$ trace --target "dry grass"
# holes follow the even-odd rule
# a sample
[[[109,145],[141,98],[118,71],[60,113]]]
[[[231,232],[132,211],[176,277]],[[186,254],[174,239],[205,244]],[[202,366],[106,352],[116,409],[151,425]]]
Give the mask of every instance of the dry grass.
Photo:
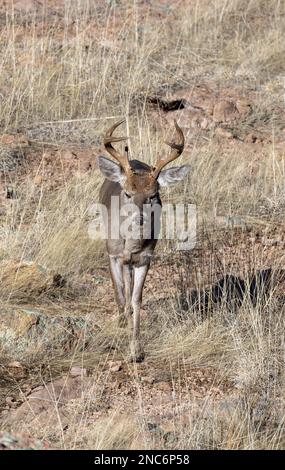
[[[169,7],[168,14],[157,24],[157,14],[162,10],[158,1],[152,8],[141,26],[141,9],[131,2],[126,2],[123,8],[113,2],[104,8],[98,8],[91,1],[66,2],[63,24],[61,15],[52,18],[40,8],[26,17],[11,11],[5,18],[2,13],[1,56],[1,105],[2,127],[6,129],[24,127],[30,128],[30,135],[42,141],[51,140],[97,142],[107,117],[132,115],[128,125],[139,129],[145,116],[145,99],[147,95],[175,87],[188,86],[214,78],[219,84],[232,83],[242,83],[250,88],[257,87],[260,92],[260,106],[277,103],[283,92],[284,56],[284,6],[282,2],[255,0],[248,2],[244,0],[221,2],[191,2],[185,6],[176,1]],[[38,25],[40,19],[45,24],[42,31]],[[69,120],[80,120],[73,123]]]
[[[2,133],[20,130],[26,133],[32,142],[54,144],[98,145],[107,123],[117,117],[126,116],[128,134],[134,137],[130,143],[131,154],[153,162],[168,130],[158,132],[146,103],[149,95],[171,94],[177,89],[211,81],[219,87],[240,86],[245,94],[254,91],[257,99],[253,114],[237,125],[238,132],[247,132],[257,127],[272,134],[272,143],[256,150],[237,141],[232,147],[216,141],[210,133],[205,141],[188,139],[192,150],[185,152],[185,161],[192,166],[191,176],[178,191],[172,190],[163,192],[164,201],[197,203],[201,227],[210,226],[217,216],[235,216],[278,228],[285,206],[285,153],[277,153],[274,142],[284,125],[273,110],[284,102],[285,9],[282,1],[251,0],[169,2],[167,16],[160,1],[154,3],[142,24],[141,7],[135,2],[109,2],[99,8],[89,0],[76,2],[65,1],[65,7],[54,16],[40,9],[26,13],[11,10],[0,15],[0,109]],[[92,421],[92,398],[84,397],[68,409],[69,427],[67,432],[59,419],[57,428],[48,425],[42,430],[26,429],[57,447],[109,449],[134,448],[182,448],[271,449],[284,448],[284,338],[284,305],[273,297],[255,307],[247,299],[237,316],[230,316],[223,306],[211,317],[202,322],[199,312],[189,312],[181,322],[176,292],[161,300],[149,277],[146,309],[149,314],[143,329],[149,364],[158,373],[168,369],[176,384],[188,369],[213,370],[218,382],[229,381],[234,386],[234,395],[225,393],[222,405],[213,400],[210,388],[201,399],[187,398],[191,385],[180,384],[171,403],[176,410],[171,431],[164,432],[159,426],[150,428],[139,372],[135,371],[129,380],[135,391],[134,400],[140,406],[124,410],[123,404]],[[11,183],[19,189],[20,198],[12,200],[0,226],[0,256],[1,302],[4,309],[12,300],[15,305],[26,300],[51,304],[48,295],[39,300],[37,289],[46,290],[45,281],[19,274],[19,270],[5,271],[6,260],[28,261],[44,267],[48,273],[61,273],[78,294],[78,302],[71,307],[90,312],[110,311],[109,298],[94,302],[94,287],[83,286],[86,273],[92,275],[107,264],[103,244],[88,237],[89,207],[96,201],[102,180],[96,170],[91,176],[72,179],[52,192],[44,181],[39,188],[28,175],[24,182],[16,175]],[[98,315],[99,330],[83,354],[79,348],[45,360],[56,376],[66,372],[73,363],[102,371],[110,359],[126,359],[128,336],[114,325],[113,316]],[[23,155],[0,145],[0,171],[9,179],[8,172]],[[1,396],[15,391],[23,385],[7,379],[3,371]],[[53,306],[68,315],[70,304],[59,292]],[[34,386],[40,383],[35,357],[28,361]],[[169,257],[169,244],[162,244],[162,256]],[[283,259],[281,254],[271,262],[282,267]],[[102,280],[104,288],[110,289],[108,281]],[[164,16],[157,21],[159,11]]]

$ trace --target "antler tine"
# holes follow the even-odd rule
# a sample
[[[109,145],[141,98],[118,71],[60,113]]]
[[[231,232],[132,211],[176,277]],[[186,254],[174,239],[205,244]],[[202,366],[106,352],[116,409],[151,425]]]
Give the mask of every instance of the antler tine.
[[[118,142],[123,141],[128,139],[128,137],[116,137],[112,135],[115,129],[125,121],[125,119],[122,119],[114,124],[106,131],[103,142],[104,142],[105,149],[118,161],[123,168],[126,173],[130,168],[130,166],[127,154],[122,154],[115,149],[112,145],[113,142]]]
[[[174,122],[177,134],[178,140],[177,142],[164,142],[172,148],[172,150],[169,156],[169,157],[164,158],[160,158],[158,159],[155,167],[153,173],[154,177],[157,178],[163,167],[165,167],[167,164],[176,159],[180,156],[184,149],[185,139],[184,140],[184,135],[182,130],[179,126],[176,120],[174,120]]]

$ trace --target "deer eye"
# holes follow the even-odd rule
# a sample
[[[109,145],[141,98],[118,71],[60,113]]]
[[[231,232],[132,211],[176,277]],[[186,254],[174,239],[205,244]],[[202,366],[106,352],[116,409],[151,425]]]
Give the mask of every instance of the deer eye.
[[[128,199],[132,197],[131,196],[129,193],[126,192],[124,193],[125,195]]]
[[[157,199],[158,195],[159,194],[154,194],[154,195],[150,197],[150,201],[153,202]]]

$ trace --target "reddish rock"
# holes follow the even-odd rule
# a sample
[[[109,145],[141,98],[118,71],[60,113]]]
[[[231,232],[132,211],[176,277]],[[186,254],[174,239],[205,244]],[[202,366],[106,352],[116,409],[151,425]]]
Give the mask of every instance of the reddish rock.
[[[233,120],[237,116],[238,112],[237,108],[234,102],[229,100],[220,100],[215,104],[213,112],[213,120],[216,122],[227,122]]]
[[[19,147],[23,148],[27,147],[31,144],[30,143],[27,137],[23,134],[9,135],[11,134],[3,134],[0,138],[1,143],[14,149]]]
[[[160,382],[156,384],[156,388],[160,390],[161,391],[165,392],[169,392],[172,391],[173,388],[171,383],[165,381],[161,381],[163,382]]]
[[[34,178],[34,183],[36,186],[40,186],[42,184],[43,180],[43,179],[42,175],[36,175]]]
[[[113,361],[109,363],[111,373],[112,372],[120,372],[118,371],[122,370],[122,362],[120,361]]]
[[[19,424],[22,420],[26,422],[30,422],[34,419],[38,426],[41,421],[44,425],[47,421],[57,423],[58,415],[67,403],[71,400],[81,398],[84,388],[82,377],[76,377],[74,378],[66,377],[64,378],[58,379],[41,388],[39,387],[32,392],[27,398],[25,402],[20,405],[16,410],[11,411],[9,418],[9,422]],[[87,381],[86,388],[91,388]]]
[[[19,12],[26,13],[36,9],[37,3],[35,0],[17,0],[13,5],[14,9]]]

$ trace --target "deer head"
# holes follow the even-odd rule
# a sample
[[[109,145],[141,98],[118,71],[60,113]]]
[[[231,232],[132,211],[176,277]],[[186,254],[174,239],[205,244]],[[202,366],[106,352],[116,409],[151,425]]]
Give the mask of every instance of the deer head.
[[[177,136],[176,142],[166,142],[171,148],[170,155],[164,158],[159,157],[154,168],[145,164],[137,165],[138,160],[129,161],[127,153],[123,154],[119,152],[113,147],[112,143],[127,140],[127,137],[117,137],[113,136],[114,130],[125,121],[123,120],[114,124],[106,133],[104,137],[104,145],[106,149],[118,163],[116,163],[104,157],[99,157],[99,167],[104,176],[109,180],[120,184],[125,200],[133,203],[140,207],[143,204],[148,203],[158,195],[159,188],[172,185],[182,180],[188,174],[189,166],[185,165],[164,170],[165,166],[179,157],[183,151],[184,147],[184,136],[182,131],[175,120],[174,122]]]

